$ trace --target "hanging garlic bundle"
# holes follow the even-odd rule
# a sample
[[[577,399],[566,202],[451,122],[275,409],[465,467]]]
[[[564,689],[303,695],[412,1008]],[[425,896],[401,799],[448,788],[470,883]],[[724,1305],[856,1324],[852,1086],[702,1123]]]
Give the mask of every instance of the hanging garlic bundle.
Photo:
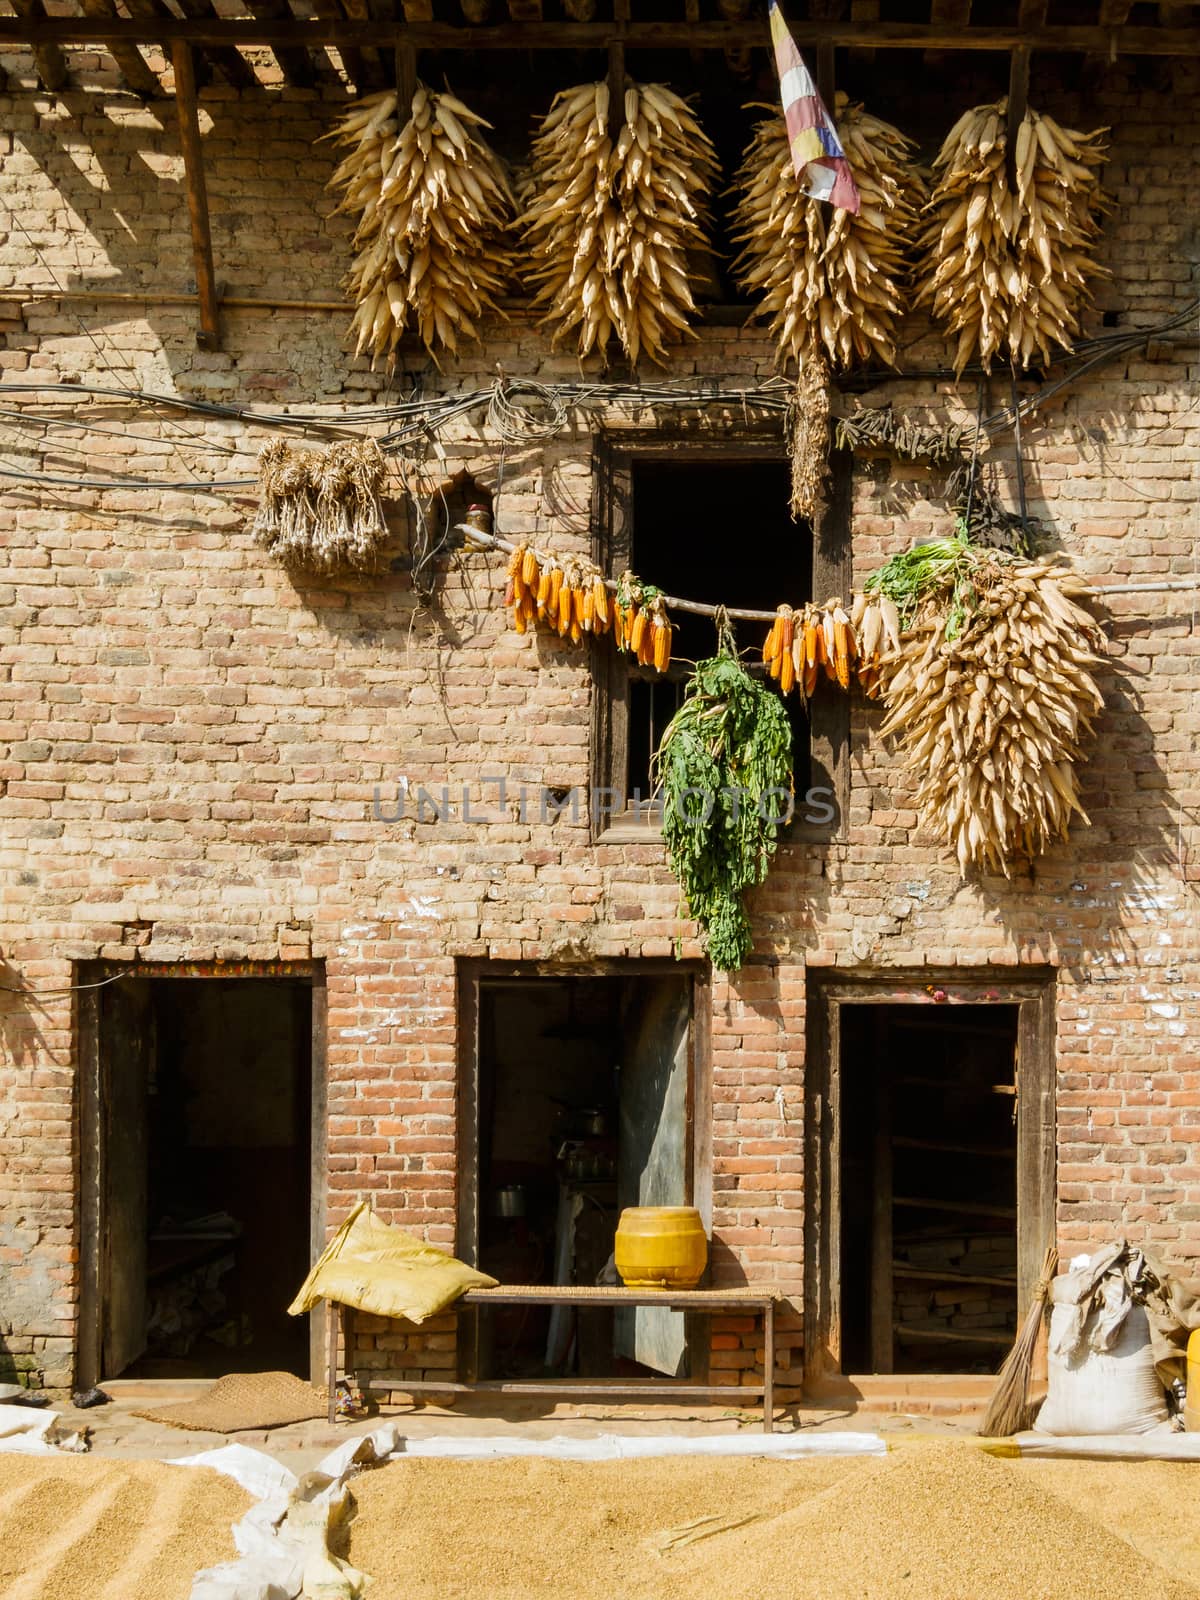
[[[668,348],[688,335],[695,310],[687,258],[688,250],[707,249],[705,196],[719,175],[715,152],[685,102],[662,84],[639,84],[626,89],[621,130],[614,141],[609,129],[609,88],[601,81],[560,92],[535,137],[532,154],[532,189],[522,222],[538,306],[547,307],[544,323],[552,326],[554,343],[575,334],[580,359],[595,350],[604,356],[614,335],[634,365],[642,354],[662,365]]]
[[[279,439],[264,447],[259,456],[259,508],[252,530],[259,543],[287,565],[320,573],[373,568],[380,546],[388,538],[381,497],[386,468],[384,459],[373,439],[336,444],[324,451],[301,451]]]
[[[475,131],[490,126],[450,94],[435,94],[418,84],[407,120],[400,126],[396,93],[391,92],[362,100],[347,113],[333,137],[352,146],[329,185],[346,191],[337,210],[359,214],[353,266],[345,281],[357,307],[351,327],[358,353],[368,349],[374,359],[392,354],[410,325],[436,361],[438,350],[456,351],[459,337],[478,338],[476,320],[492,309],[511,272],[511,258],[506,236],[514,206],[500,162]]]
[[[929,304],[936,320],[958,338],[955,367],[959,374],[974,357],[988,370],[995,356],[1025,368],[1036,355],[1047,361],[1055,344],[1069,349],[1080,331],[1080,315],[1090,301],[1090,282],[1106,272],[1095,259],[1103,203],[1096,169],[1104,159],[1103,129],[1088,135],[1063,129],[1049,117],[1028,110],[1017,132],[1014,151],[1015,193],[1010,182],[1006,150],[1008,132],[1007,99],[967,111],[953,127],[933,165],[938,178],[929,207],[934,219],[921,240],[925,253],[916,305]]]
[[[795,174],[785,121],[778,110],[758,125],[736,180],[735,241],[743,247],[734,267],[739,284],[758,301],[758,315],[770,318],[781,361],[800,360],[814,337],[836,368],[874,359],[896,364],[896,324],[903,308],[909,256],[919,224],[919,211],[925,192],[923,177],[910,159],[911,143],[898,130],[837,95],[837,128],[860,194],[861,210],[855,215],[804,195]]]

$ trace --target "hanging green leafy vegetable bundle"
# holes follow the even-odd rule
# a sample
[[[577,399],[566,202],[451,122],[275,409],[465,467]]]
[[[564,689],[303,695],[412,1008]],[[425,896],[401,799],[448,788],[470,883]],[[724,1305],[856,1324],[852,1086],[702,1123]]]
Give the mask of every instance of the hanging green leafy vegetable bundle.
[[[741,895],[764,880],[775,849],[778,827],[790,811],[792,788],[791,728],[780,698],[746,672],[725,635],[716,656],[698,663],[679,711],[668,726],[654,760],[654,780],[664,802],[663,833],[670,865],[681,885],[691,913],[706,931],[709,955],[716,969],[729,972],[740,968],[753,945],[750,926]]]

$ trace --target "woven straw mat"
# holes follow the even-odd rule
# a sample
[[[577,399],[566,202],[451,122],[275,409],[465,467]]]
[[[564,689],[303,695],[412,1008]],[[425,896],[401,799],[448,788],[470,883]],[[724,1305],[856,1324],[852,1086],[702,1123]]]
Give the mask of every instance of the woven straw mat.
[[[136,1416],[186,1430],[231,1433],[251,1429],[260,1430],[325,1417],[328,1403],[322,1392],[288,1372],[269,1372],[227,1375],[218,1380],[209,1392],[196,1399],[155,1409],[138,1410]]]

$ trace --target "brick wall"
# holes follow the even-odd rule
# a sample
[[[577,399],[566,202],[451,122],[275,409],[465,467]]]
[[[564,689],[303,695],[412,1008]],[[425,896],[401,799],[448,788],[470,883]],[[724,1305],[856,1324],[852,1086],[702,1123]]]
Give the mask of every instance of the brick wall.
[[[390,800],[398,780],[457,788],[497,769],[534,786],[588,783],[591,684],[584,657],[555,640],[511,635],[499,610],[502,564],[478,554],[446,565],[433,610],[418,609],[403,563],[407,514],[397,496],[394,545],[377,576],[331,581],[290,579],[252,542],[246,498],[198,491],[191,479],[249,475],[266,433],[252,424],[114,407],[91,414],[108,436],[3,425],[3,464],[71,475],[99,452],[108,468],[184,487],[97,492],[10,484],[0,494],[1,1097],[0,1358],[53,1387],[70,1382],[78,1306],[77,1035],[70,985],[80,960],[322,960],[328,978],[328,1222],[368,1194],[384,1215],[450,1247],[455,1237],[457,958],[557,960],[671,954],[678,894],[656,844],[592,846],[586,822],[384,823],[371,816],[376,787]],[[794,1383],[802,1345],[805,972],[1049,963],[1058,969],[1059,1236],[1069,1249],[1122,1230],[1184,1267],[1200,1258],[1200,1059],[1197,1055],[1196,637],[1190,595],[1117,598],[1105,716],[1083,789],[1094,824],[1010,883],[964,884],[916,821],[870,708],[855,706],[848,826],[830,845],[788,844],[754,905],[759,961],[711,990],[713,1264],[717,1281],[779,1281],[794,1301],[780,1334],[780,1379]],[[197,351],[193,309],[154,300],[187,289],[192,267],[172,121],[107,86],[96,57],[97,94],[39,95],[19,58],[5,60],[18,86],[0,101],[0,380],[94,382],[264,407],[344,408],[396,397],[386,377],[345,354],[343,315],[227,311],[222,351]],[[1140,355],[1067,386],[1025,431],[1032,511],[1098,583],[1194,572],[1199,431],[1194,338],[1154,362]],[[203,102],[215,255],[228,294],[316,299],[336,296],[349,233],[324,190],[335,96],[289,90],[240,99],[217,87]],[[1194,296],[1198,254],[1191,193],[1200,143],[1200,80],[1183,65],[1170,71],[1171,119],[1163,119],[1163,85],[1118,66],[1089,110],[1072,94],[1044,93],[1040,103],[1073,124],[1114,123],[1106,299],[1126,325],[1150,325]],[[592,421],[580,415],[547,447],[498,449],[478,412],[453,424],[431,475],[465,468],[495,489],[499,531],[586,553]],[[855,481],[854,562],[859,573],[944,520],[920,470],[861,468]],[[485,387],[498,361],[513,375],[575,378],[521,314],[489,329],[486,350],[421,380],[427,393]],[[750,382],[771,372],[772,352],[761,332],[705,327],[671,370]],[[360,1322],[363,1361],[378,1372],[444,1371],[453,1361],[452,1320],[425,1338]],[[866,398],[964,419],[975,413],[975,386],[903,379]],[[15,305],[6,291],[49,281],[147,292],[147,304]],[[735,1383],[762,1361],[756,1335],[733,1318],[714,1329],[713,1375]],[[735,437],[741,413],[716,408],[695,423],[697,438]],[[1002,440],[987,461],[1011,500],[1011,443]],[[648,413],[597,408],[605,425],[649,428]],[[944,359],[928,338],[908,352],[913,365]],[[1007,380],[995,378],[989,409],[1007,400]]]

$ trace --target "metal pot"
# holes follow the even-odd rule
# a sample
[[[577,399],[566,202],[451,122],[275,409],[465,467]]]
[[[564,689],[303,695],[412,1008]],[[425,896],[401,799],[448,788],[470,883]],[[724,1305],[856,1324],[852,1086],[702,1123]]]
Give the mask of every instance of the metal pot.
[[[492,1215],[499,1218],[524,1218],[527,1213],[525,1187],[519,1183],[498,1188],[493,1194]]]

